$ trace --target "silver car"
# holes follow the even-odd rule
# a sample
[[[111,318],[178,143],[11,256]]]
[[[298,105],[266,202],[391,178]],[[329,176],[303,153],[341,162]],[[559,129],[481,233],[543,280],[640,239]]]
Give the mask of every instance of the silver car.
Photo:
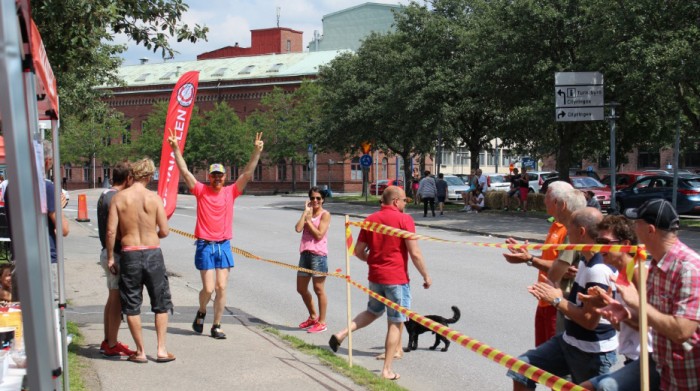
[[[444,175],[444,180],[448,183],[447,200],[452,201],[462,200],[462,193],[469,191],[469,186],[464,183],[459,177],[452,175]]]
[[[506,180],[503,174],[486,174],[488,191],[510,191],[510,182]]]
[[[529,183],[529,192],[539,193],[541,187],[545,180],[552,176],[558,175],[557,171],[527,171]]]

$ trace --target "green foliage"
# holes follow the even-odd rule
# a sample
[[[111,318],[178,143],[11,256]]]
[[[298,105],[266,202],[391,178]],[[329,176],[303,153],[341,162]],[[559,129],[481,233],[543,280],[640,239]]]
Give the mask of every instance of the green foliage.
[[[169,102],[167,101],[162,101],[154,104],[150,114],[142,124],[142,134],[137,137],[132,142],[132,154],[136,157],[150,157],[154,162],[156,166],[160,166],[160,160],[163,141],[165,124]]]
[[[68,162],[89,162],[92,158],[97,157],[107,164],[113,164],[126,158],[129,153],[129,146],[121,141],[131,136],[126,128],[125,121],[122,114],[118,112],[106,111],[94,116],[79,119],[70,115],[66,120],[74,124],[70,128],[64,129],[61,135],[61,161]]]
[[[155,51],[160,50],[163,57],[173,58],[174,51],[168,41],[168,37],[194,42],[205,38],[209,28],[196,25],[192,27],[179,22],[188,7],[182,0],[122,0],[117,2],[110,0],[31,0],[31,9],[33,17],[39,29],[53,70],[57,79],[61,105],[60,110],[62,131],[61,142],[76,145],[86,140],[78,137],[86,136],[85,125],[107,125],[98,121],[108,109],[101,99],[106,91],[95,87],[107,85],[120,85],[116,72],[122,61],[118,56],[126,50],[126,45],[112,45],[115,34],[124,34],[133,41]],[[87,155],[70,156],[71,162],[87,159]],[[111,159],[115,157],[98,155],[98,158]]]
[[[235,165],[240,166],[246,163],[252,151],[254,140],[254,134],[239,118],[233,109],[226,102],[215,103],[215,107],[197,118],[193,115],[185,148],[185,160],[192,166],[199,168],[205,168],[209,164],[217,162],[226,165]]]

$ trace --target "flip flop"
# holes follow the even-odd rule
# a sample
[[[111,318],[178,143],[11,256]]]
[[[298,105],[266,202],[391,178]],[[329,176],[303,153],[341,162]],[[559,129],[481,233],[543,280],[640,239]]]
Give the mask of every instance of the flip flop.
[[[394,376],[390,378],[384,377],[385,380],[395,381],[399,379],[400,379],[401,376],[397,373],[394,373]]]
[[[337,352],[340,345],[341,344],[337,337],[334,335],[332,335],[329,341],[329,345],[333,351],[333,352]]]
[[[130,355],[127,360],[128,361],[140,364],[144,364],[148,362],[147,358],[140,358],[135,354],[131,355]]]
[[[171,354],[173,353],[167,353],[169,354],[165,357],[157,357],[156,362],[159,363],[165,363],[173,361],[176,359],[175,355]]]

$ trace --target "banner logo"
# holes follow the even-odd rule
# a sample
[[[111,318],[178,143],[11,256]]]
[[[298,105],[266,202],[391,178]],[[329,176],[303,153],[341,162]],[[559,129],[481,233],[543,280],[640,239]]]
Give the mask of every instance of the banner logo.
[[[177,100],[179,104],[183,107],[189,107],[194,101],[196,90],[193,84],[187,83],[179,88],[177,95]]]

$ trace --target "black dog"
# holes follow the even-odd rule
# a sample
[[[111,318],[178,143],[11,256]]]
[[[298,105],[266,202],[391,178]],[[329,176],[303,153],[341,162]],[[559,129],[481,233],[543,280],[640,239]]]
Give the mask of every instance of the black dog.
[[[409,337],[408,346],[404,348],[404,352],[409,352],[417,349],[418,338],[420,334],[431,330],[416,322],[410,319],[404,323],[407,331],[408,331]],[[457,306],[452,306],[453,313],[453,317],[449,319],[436,315],[429,315],[425,317],[431,320],[445,325],[454,323],[459,320],[461,315],[460,311]],[[435,344],[428,349],[435,350],[440,343],[440,341],[444,341],[445,347],[440,350],[445,353],[449,348],[450,342],[448,339],[437,333],[433,332],[436,337]]]

